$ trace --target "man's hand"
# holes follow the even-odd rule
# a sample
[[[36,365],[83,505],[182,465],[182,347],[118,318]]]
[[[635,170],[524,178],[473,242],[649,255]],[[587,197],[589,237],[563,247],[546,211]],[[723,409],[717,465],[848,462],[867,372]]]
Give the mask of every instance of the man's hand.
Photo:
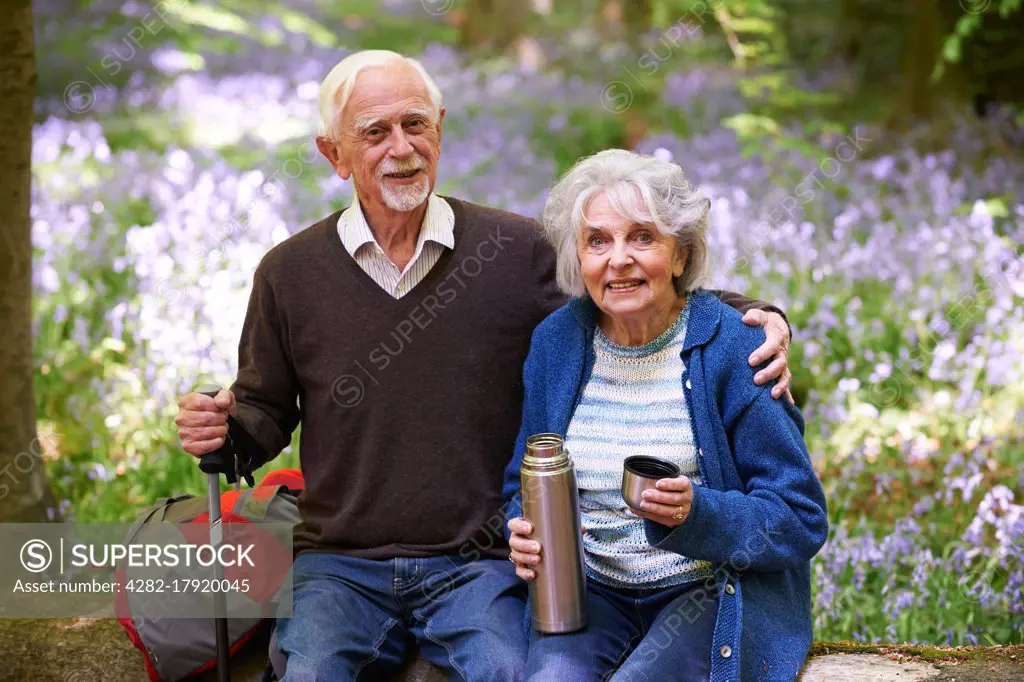
[[[757,373],[754,379],[756,384],[760,385],[777,378],[778,380],[771,392],[772,398],[778,398],[784,393],[791,404],[796,404],[790,390],[792,375],[788,366],[788,350],[790,342],[789,328],[783,317],[777,313],[757,309],[747,310],[742,321],[750,326],[762,326],[766,334],[766,340],[748,359],[750,366],[757,366],[766,359],[774,356],[774,360],[764,369]]]
[[[214,398],[194,392],[183,397],[178,401],[179,412],[175,419],[178,429],[179,438],[185,451],[196,457],[215,451],[223,444],[228,431],[227,420],[228,415],[237,416],[237,408],[234,395],[231,391],[222,388]]]
[[[686,475],[673,478],[664,478],[657,481],[657,490],[648,489],[643,492],[642,510],[633,510],[635,514],[642,517],[672,528],[684,524],[691,510],[693,498],[692,483]]]

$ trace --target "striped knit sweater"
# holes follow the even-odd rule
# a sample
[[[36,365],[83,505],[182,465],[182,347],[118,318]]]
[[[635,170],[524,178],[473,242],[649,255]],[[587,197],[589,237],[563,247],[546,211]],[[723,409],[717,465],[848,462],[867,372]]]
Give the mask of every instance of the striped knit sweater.
[[[646,537],[643,519],[629,512],[621,495],[622,464],[628,455],[649,455],[672,461],[697,485],[701,484],[692,425],[680,380],[684,369],[681,354],[690,309],[685,307],[673,325],[654,340],[642,346],[626,347],[613,343],[598,329],[594,335],[595,365],[566,433],[566,445],[573,458],[578,478],[582,524],[587,530],[584,540],[588,576],[599,582],[618,587],[658,588],[700,580],[712,575],[710,562],[693,560],[673,552],[651,547]]]

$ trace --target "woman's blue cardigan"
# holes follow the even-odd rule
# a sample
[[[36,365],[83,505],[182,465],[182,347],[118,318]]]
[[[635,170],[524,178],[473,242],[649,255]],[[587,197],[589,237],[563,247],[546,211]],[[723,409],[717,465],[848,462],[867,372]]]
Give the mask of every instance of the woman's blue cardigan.
[[[764,330],[744,324],[739,313],[705,290],[691,293],[689,323],[681,355],[685,368],[681,378],[695,432],[700,470],[705,485],[693,487],[693,505],[685,522],[674,529],[645,520],[647,539],[652,546],[713,563],[720,602],[712,647],[712,680],[792,680],[798,675],[812,642],[810,560],[824,544],[827,534],[826,500],[803,441],[804,423],[800,412],[784,398],[772,399],[769,385],[755,386],[747,358],[764,340]],[[522,424],[504,482],[506,520],[522,515],[519,471],[528,435],[550,431],[564,436],[594,364],[593,340],[597,309],[589,299],[574,299],[548,316],[535,330],[524,369],[524,403]]]

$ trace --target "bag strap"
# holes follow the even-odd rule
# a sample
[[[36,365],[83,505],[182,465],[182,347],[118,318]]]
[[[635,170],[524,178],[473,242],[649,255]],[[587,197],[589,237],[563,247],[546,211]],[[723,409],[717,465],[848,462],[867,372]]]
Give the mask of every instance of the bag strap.
[[[265,520],[270,505],[282,490],[288,490],[284,484],[269,486],[261,486],[248,490],[240,496],[234,507],[234,513],[256,522],[261,522]]]
[[[165,513],[167,508],[176,503],[184,500],[194,498],[190,493],[176,497],[167,497],[158,499],[154,506],[147,510],[130,528],[125,541],[125,545],[130,545],[134,540],[141,528],[151,520],[153,516],[162,511]]]

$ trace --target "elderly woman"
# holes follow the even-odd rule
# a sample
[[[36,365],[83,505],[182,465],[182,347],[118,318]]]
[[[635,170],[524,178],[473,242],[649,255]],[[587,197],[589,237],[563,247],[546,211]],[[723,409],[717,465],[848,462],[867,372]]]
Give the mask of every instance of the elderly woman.
[[[626,151],[611,149],[578,162],[553,189],[544,212],[544,228],[556,251],[558,285],[574,299],[548,317],[535,331],[524,370],[525,393],[522,426],[505,482],[511,555],[521,579],[532,580],[545,554],[522,511],[518,474],[528,435],[545,432],[563,434],[577,470],[588,582],[589,627],[574,633],[554,635],[533,634],[527,667],[529,680],[782,680],[796,678],[812,641],[809,562],[827,539],[826,502],[802,440],[802,416],[789,401],[772,399],[768,385],[755,386],[746,358],[764,339],[763,331],[743,325],[739,313],[699,287],[706,280],[708,199],[688,185],[678,165]],[[640,454],[655,456],[679,465],[681,476],[660,480],[634,515],[619,493],[624,458]]]

